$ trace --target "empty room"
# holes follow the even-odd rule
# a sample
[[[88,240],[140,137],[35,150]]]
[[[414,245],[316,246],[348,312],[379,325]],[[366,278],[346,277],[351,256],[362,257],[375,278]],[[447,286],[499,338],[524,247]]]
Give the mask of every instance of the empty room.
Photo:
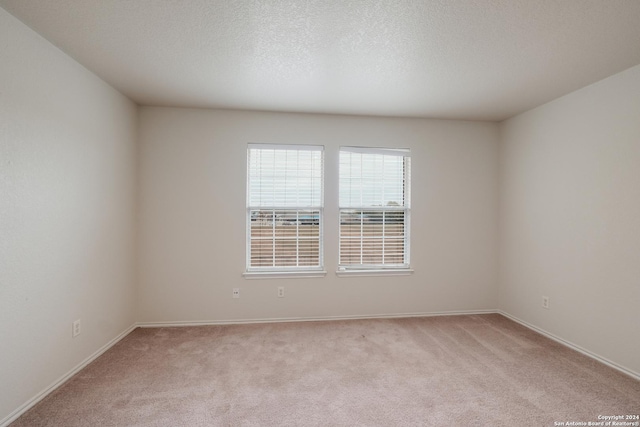
[[[640,1],[636,0],[229,0],[0,0],[0,426],[640,426]]]

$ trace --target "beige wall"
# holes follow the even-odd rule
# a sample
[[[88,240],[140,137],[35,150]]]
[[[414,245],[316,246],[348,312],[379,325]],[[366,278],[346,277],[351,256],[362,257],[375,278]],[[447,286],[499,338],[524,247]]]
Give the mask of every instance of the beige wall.
[[[208,321],[376,315],[495,309],[497,305],[497,125],[492,123],[226,111],[142,107],[140,115],[141,168],[139,321],[145,322]],[[325,145],[325,254],[327,274],[324,278],[249,280],[242,277],[245,266],[246,147],[248,142]],[[412,153],[412,211],[411,260],[416,273],[404,277],[337,278],[337,166],[339,145],[409,147]],[[277,285],[285,285],[285,298],[276,298]],[[241,287],[241,299],[232,299],[232,287]]]
[[[500,251],[501,255],[500,306],[506,312],[640,374],[640,198],[640,65],[501,123],[500,183]],[[550,310],[543,309],[540,302],[543,295],[550,296]]]
[[[0,422],[126,329],[135,321],[134,242],[136,106],[0,8],[0,353]],[[82,318],[82,334],[75,339],[71,338],[71,324],[77,318]]]

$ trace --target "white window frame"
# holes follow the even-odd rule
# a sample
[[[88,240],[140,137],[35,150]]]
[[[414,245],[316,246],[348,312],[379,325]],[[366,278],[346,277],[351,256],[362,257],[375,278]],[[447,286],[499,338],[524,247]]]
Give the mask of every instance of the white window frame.
[[[410,263],[410,234],[411,212],[411,174],[410,149],[359,147],[352,147],[344,146],[340,148],[340,153],[346,152],[368,154],[376,154],[390,156],[400,156],[404,158],[403,197],[403,206],[376,206],[351,204],[347,207],[339,203],[339,232],[338,271],[335,273],[339,276],[366,276],[389,275],[405,275],[413,273]],[[399,264],[341,264],[343,238],[342,231],[343,221],[343,212],[357,211],[404,212],[403,258],[403,262]],[[340,172],[339,181],[343,177]]]
[[[258,278],[319,277],[326,275],[324,268],[324,162],[324,147],[315,145],[271,144],[249,143],[247,148],[246,221],[246,269],[243,275],[247,279]],[[256,205],[251,205],[251,179],[250,150],[273,150],[308,151],[320,151],[320,186],[319,205],[309,204],[297,206],[285,205],[287,206],[266,205],[262,204]],[[292,213],[302,211],[317,211],[319,216],[318,229],[318,266],[260,266],[252,265],[251,250],[252,246],[252,212],[257,210],[272,211],[288,211]],[[296,228],[296,234],[301,223],[299,219],[291,226]],[[277,238],[274,230],[273,238],[274,250]]]

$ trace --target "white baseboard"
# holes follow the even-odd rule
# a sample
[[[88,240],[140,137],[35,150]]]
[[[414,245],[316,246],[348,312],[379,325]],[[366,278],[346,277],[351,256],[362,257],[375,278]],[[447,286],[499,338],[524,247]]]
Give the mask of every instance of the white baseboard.
[[[640,373],[636,372],[599,355],[590,351],[571,342],[557,336],[540,328],[522,320],[508,313],[501,310],[497,310],[498,313],[538,333],[576,351],[582,354],[598,361],[627,375],[637,380],[640,380]]]
[[[74,375],[105,352],[130,333],[138,326],[133,324],[95,352],[84,360],[70,371],[58,379],[31,399],[22,405],[0,421],[0,427],[6,427],[39,402],[67,381]]]
[[[364,319],[398,318],[421,317],[443,316],[466,315],[489,314],[499,313],[494,309],[490,310],[472,310],[454,311],[432,312],[404,313],[380,314],[358,315],[327,316],[307,317],[267,318],[236,319],[228,320],[185,321],[144,322],[139,322],[137,326],[145,328],[168,327],[196,326],[219,325],[244,324],[269,323],[301,322],[322,321],[330,321]]]

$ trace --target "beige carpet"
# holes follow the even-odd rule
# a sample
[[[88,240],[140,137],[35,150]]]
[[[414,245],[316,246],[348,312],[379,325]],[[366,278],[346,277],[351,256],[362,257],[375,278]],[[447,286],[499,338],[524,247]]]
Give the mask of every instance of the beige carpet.
[[[139,328],[16,421],[11,427],[34,426],[554,426],[554,422],[598,422],[598,415],[640,414],[640,382],[564,347],[499,315],[441,317],[143,329]]]

